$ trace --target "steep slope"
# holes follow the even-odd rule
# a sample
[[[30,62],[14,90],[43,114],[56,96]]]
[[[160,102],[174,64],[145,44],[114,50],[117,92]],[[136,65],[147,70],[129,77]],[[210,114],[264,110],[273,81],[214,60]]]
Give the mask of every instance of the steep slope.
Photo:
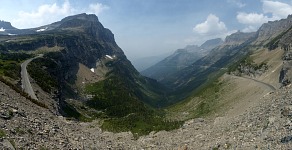
[[[266,86],[270,90],[277,89],[286,85],[290,85],[291,81],[291,34],[292,21],[290,24],[285,24],[291,19],[291,15],[287,17],[289,18],[265,24],[255,33],[245,33],[237,32],[227,37],[223,45],[215,49],[203,58],[197,61],[191,66],[184,69],[179,73],[164,82],[175,88],[174,101],[182,97],[186,100],[169,108],[175,111],[180,110],[179,114],[184,113],[190,115],[194,115],[196,117],[207,115],[211,112],[216,112],[216,109],[222,109],[221,112],[225,112],[230,109],[226,107],[230,100],[241,100],[232,105],[237,108],[233,113],[248,106],[252,102],[256,102],[258,97],[263,96],[267,91],[263,93],[258,91],[259,92],[252,93],[260,88],[254,88],[251,92],[249,87],[253,82],[263,84],[258,87]],[[232,88],[230,90],[230,85],[222,81],[222,76],[225,72],[229,74],[235,79],[236,86],[241,87],[237,90]],[[256,41],[260,39],[265,39],[265,43],[259,45]],[[249,98],[245,98],[246,96],[239,93],[248,93]],[[274,31],[279,29],[277,27],[282,28],[280,33]],[[259,34],[259,32],[264,33],[269,33],[269,37],[265,34]],[[236,106],[236,103],[244,103],[240,106]],[[273,26],[273,28],[264,28],[268,26]],[[268,46],[272,42],[273,47]],[[244,82],[238,80],[240,80],[247,80]],[[180,97],[175,96],[180,94]],[[284,22],[285,27],[282,26]],[[256,99],[251,101],[250,99]],[[274,26],[276,24],[279,26]],[[262,35],[265,37],[260,37]]]
[[[144,91],[151,93],[151,92],[144,83],[154,83],[154,81],[143,77],[135,70],[122,51],[117,45],[114,40],[114,37],[110,30],[104,28],[95,15],[79,14],[81,15],[71,16],[64,19],[59,22],[53,23],[47,31],[39,32],[38,34],[14,36],[15,37],[3,36],[1,46],[3,51],[19,51],[21,50],[31,52],[45,52],[44,58],[51,59],[56,62],[61,71],[58,77],[60,81],[74,85],[78,68],[78,62],[90,68],[97,68],[97,63],[101,61],[107,61],[107,66],[109,70],[116,71],[115,69],[120,69],[120,72],[114,72],[119,76],[130,79],[131,83],[134,85],[144,86]],[[135,87],[131,87],[133,90],[137,88],[137,90],[141,88]],[[140,91],[141,97],[144,93]]]
[[[188,66],[196,61],[201,58],[205,56],[214,48],[218,46],[224,42],[219,38],[215,39],[209,40],[202,44],[201,46],[193,45],[186,46],[185,48],[176,50],[175,53],[169,56],[163,60],[145,70],[141,72],[144,75],[148,77],[153,78],[159,81],[164,80],[165,77],[180,71],[182,69]]]
[[[276,39],[279,39],[281,35],[284,31],[286,31],[291,27],[292,19],[292,15],[290,15],[285,19],[283,19],[275,21],[271,21],[262,25],[259,29],[256,34],[257,34],[257,38],[256,39],[253,43],[255,45],[265,45],[271,42],[273,43],[277,41]],[[274,41],[272,40],[275,39]]]
[[[237,32],[227,37],[225,41],[222,45],[215,48],[204,57],[191,64],[180,71],[173,74],[169,75],[161,81],[161,82],[170,87],[174,89],[172,93],[171,92],[171,97],[173,101],[179,101],[186,98],[194,93],[199,90],[198,88],[205,84],[212,83],[215,79],[219,77],[227,71],[228,66],[236,62],[245,56],[251,50],[248,46],[251,42],[254,37],[255,33],[248,33]],[[241,36],[243,40],[239,40]]]
[[[163,117],[152,107],[157,107],[167,104],[164,92],[164,87],[152,79],[146,78],[140,75],[115,42],[114,36],[109,29],[104,28],[95,15],[81,14],[67,17],[58,22],[44,26],[45,30],[28,35],[6,36],[0,36],[0,47],[3,54],[12,52],[16,53],[21,52],[36,54],[40,53],[44,54],[43,58],[34,59],[28,66],[28,72],[34,80],[41,88],[40,90],[44,91],[56,98],[59,108],[59,112],[64,115],[86,121],[98,118],[108,118],[104,123],[104,128],[116,131],[126,131],[130,130],[136,133],[143,134],[148,133],[153,130],[168,129],[179,126],[179,124],[172,126],[169,122],[164,123]],[[144,126],[143,130],[137,130],[142,128]],[[37,91],[37,98],[39,96]]]

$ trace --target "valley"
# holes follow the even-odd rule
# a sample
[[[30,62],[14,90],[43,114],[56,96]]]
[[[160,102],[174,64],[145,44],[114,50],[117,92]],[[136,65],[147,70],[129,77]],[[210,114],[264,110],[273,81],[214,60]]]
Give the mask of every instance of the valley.
[[[291,15],[284,19],[263,24],[258,31],[248,33],[238,31],[226,37],[224,41],[220,39],[208,40],[200,46],[190,45],[178,50],[174,53],[140,73],[135,68],[115,41],[114,34],[100,23],[96,15],[90,14],[80,14],[69,16],[57,22],[33,29],[19,29],[12,27],[10,23],[4,22],[15,35],[10,35],[5,31],[1,31],[0,42],[0,143],[0,149],[157,149],[287,149],[291,147],[291,119],[292,107],[289,101],[292,97],[291,90],[291,26],[292,19]]]

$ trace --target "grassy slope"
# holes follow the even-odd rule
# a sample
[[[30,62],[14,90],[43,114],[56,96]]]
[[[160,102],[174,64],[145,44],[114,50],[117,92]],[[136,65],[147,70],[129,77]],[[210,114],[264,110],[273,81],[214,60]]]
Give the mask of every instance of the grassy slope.
[[[191,96],[187,98],[183,101],[179,103],[166,108],[166,110],[168,113],[168,118],[173,118],[176,120],[185,120],[198,117],[210,117],[214,115],[220,115],[224,114],[229,111],[235,113],[241,109],[251,106],[253,102],[255,103],[261,99],[261,97],[269,92],[269,90],[262,86],[255,83],[251,80],[240,78],[226,77],[225,75],[218,78],[212,82],[210,82],[200,89]],[[283,50],[279,49],[274,50],[270,51],[266,49],[259,49],[253,53],[249,53],[246,57],[244,57],[234,64],[229,66],[228,72],[235,71],[239,64],[253,64],[253,66],[261,66],[263,63],[268,65],[268,69],[265,73],[255,79],[274,85],[274,86],[278,84],[278,78],[282,63],[281,58],[283,54]],[[231,108],[236,108],[236,110],[232,111]],[[241,106],[236,106],[241,103]]]

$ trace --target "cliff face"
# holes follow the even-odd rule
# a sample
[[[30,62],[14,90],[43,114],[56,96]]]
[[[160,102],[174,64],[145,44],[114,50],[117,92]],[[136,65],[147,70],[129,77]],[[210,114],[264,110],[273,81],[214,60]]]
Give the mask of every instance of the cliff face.
[[[241,44],[250,39],[254,37],[256,33],[253,32],[249,33],[244,33],[239,31],[237,32],[232,34],[226,37],[224,44],[225,45],[237,45]]]
[[[257,38],[254,42],[253,44],[258,45],[264,45],[268,43],[268,42],[282,33],[290,28],[292,23],[292,15],[290,15],[286,18],[288,19],[283,19],[276,21],[271,21],[262,25],[259,29],[256,34],[257,34]]]

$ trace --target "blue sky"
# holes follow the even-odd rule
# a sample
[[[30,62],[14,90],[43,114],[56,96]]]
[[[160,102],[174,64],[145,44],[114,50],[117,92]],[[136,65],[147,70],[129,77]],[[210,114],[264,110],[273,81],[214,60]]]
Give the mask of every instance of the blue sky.
[[[185,47],[186,45],[201,44],[206,40],[219,37],[224,38],[228,35],[239,30],[246,32],[256,31],[261,24],[270,21],[286,18],[288,14],[292,14],[292,0],[5,0],[0,2],[0,20],[10,21],[14,27],[21,28],[26,28],[35,27],[51,23],[62,19],[67,16],[82,13],[93,13],[97,15],[100,21],[105,27],[110,29],[115,35],[116,40],[118,44],[125,52],[128,57],[133,60],[142,57],[159,55],[172,52],[177,49]]]

